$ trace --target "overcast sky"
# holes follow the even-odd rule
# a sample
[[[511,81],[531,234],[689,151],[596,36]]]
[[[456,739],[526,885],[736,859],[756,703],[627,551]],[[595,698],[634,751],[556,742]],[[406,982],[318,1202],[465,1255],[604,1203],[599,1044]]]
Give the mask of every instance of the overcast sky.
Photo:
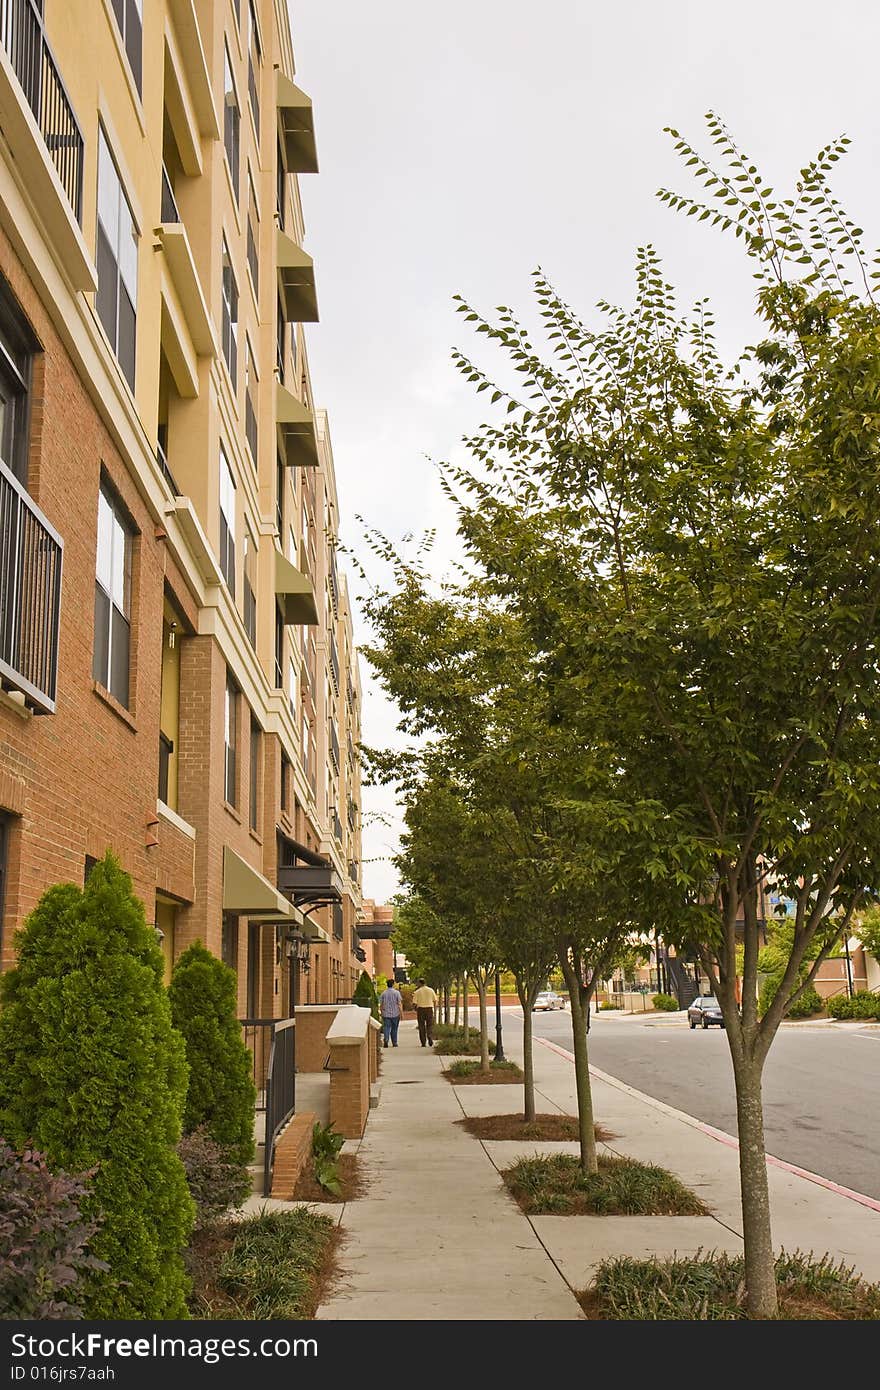
[[[751,337],[752,284],[735,240],[664,209],[654,195],[660,184],[689,189],[662,128],[670,124],[699,144],[706,109],[716,109],[767,177],[786,186],[826,140],[845,131],[854,143],[834,185],[872,245],[880,241],[879,7],[871,0],[737,0],[624,0],[601,5],[589,0],[371,0],[290,0],[298,83],[313,97],[321,173],[301,178],[308,248],[315,258],[321,322],[309,331],[310,357],[315,395],[329,411],[345,543],[363,548],[356,513],[394,539],[435,524],[440,528],[439,555],[452,553],[451,527],[430,460],[461,456],[460,439],[483,418],[483,404],[450,365],[450,348],[474,346],[450,301],[456,291],[483,307],[528,305],[530,272],[540,264],[567,300],[586,316],[597,299],[630,300],[635,246],[651,241],[686,302],[709,293],[717,310],[721,342],[732,350]],[[397,844],[393,796],[365,791],[364,892],[383,902],[397,887],[389,857]],[[394,741],[396,717],[364,670],[364,740],[379,747]]]

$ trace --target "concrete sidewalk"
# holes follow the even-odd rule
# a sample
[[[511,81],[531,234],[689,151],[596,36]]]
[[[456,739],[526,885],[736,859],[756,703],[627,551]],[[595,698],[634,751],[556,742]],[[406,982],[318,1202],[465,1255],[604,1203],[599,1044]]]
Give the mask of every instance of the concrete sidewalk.
[[[453,1122],[463,1116],[456,1089],[442,1075],[440,1058],[419,1046],[415,1025],[406,1021],[400,1029],[400,1048],[383,1051],[380,1104],[371,1114],[358,1151],[367,1184],[365,1196],[346,1205],[340,1223],[346,1239],[340,1256],[341,1278],[316,1317],[337,1320],[575,1320],[583,1316],[575,1298],[527,1219],[508,1197],[484,1148]],[[515,1105],[516,1088],[503,1088]]]
[[[318,1314],[320,1319],[544,1320],[577,1319],[581,1313],[571,1291],[589,1287],[597,1264],[615,1255],[642,1257],[742,1249],[737,1150],[730,1138],[600,1072],[594,1075],[595,1118],[614,1134],[606,1150],[663,1165],[701,1197],[712,1213],[704,1217],[525,1217],[505,1191],[498,1172],[521,1155],[554,1151],[577,1152],[575,1143],[478,1142],[453,1122],[464,1114],[512,1113],[521,1107],[519,1086],[452,1086],[442,1077],[440,1058],[418,1046],[414,1024],[401,1028],[401,1047],[383,1053],[382,1094],[359,1147],[367,1194],[342,1210],[342,1278]],[[880,1211],[870,1198],[864,1205],[833,1185],[825,1187],[771,1161],[769,1173],[775,1247],[829,1253],[857,1267],[867,1279],[880,1282]],[[535,1040],[535,1065],[539,1110],[575,1114],[574,1070],[565,1048]],[[516,1061],[518,1037],[512,1029],[504,1046]]]

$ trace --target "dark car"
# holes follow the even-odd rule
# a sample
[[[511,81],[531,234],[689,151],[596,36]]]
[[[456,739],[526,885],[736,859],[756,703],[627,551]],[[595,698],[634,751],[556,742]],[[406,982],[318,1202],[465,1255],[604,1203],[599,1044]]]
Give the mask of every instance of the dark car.
[[[723,1028],[724,1024],[722,1012],[717,999],[713,996],[700,996],[695,999],[686,1011],[690,1028],[695,1029],[699,1023],[705,1030],[714,1023]]]

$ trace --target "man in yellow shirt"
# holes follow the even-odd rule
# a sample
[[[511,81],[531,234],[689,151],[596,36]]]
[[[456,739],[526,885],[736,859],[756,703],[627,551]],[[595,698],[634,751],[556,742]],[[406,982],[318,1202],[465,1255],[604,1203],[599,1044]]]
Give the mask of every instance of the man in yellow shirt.
[[[437,1003],[437,995],[433,989],[427,985],[424,979],[419,979],[417,988],[414,992],[412,998],[417,1010],[417,1017],[420,1043],[423,1048],[427,1045],[434,1046],[433,1028],[434,1018],[434,1010]]]

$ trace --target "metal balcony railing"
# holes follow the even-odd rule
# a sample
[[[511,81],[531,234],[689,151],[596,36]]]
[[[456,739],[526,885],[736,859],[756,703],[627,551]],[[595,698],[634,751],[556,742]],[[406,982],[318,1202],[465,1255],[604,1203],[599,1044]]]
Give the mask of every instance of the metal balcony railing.
[[[160,425],[160,436],[157,441],[156,456],[157,462],[162,473],[168,483],[172,493],[176,496],[180,496],[181,492],[171,472],[168,462],[167,452],[162,431],[163,427]]]
[[[339,693],[339,682],[340,672],[337,646],[335,638],[331,630],[329,637],[329,660],[332,680],[335,691]]]
[[[340,750],[335,721],[331,716],[330,725],[330,756],[335,770],[338,772],[340,765]]]
[[[181,219],[174,195],[168,171],[163,163],[162,178],[161,223],[180,223]]]
[[[9,469],[0,460],[0,682],[23,693],[29,706],[40,712],[54,713],[56,699],[63,541]]]
[[[81,223],[84,138],[44,30],[42,17],[33,0],[0,0],[0,41],[9,58],[40,131],[77,221]]]
[[[342,844],[343,840],[343,828],[341,820],[337,812],[334,812],[333,820],[334,830],[334,836],[338,843]]]

